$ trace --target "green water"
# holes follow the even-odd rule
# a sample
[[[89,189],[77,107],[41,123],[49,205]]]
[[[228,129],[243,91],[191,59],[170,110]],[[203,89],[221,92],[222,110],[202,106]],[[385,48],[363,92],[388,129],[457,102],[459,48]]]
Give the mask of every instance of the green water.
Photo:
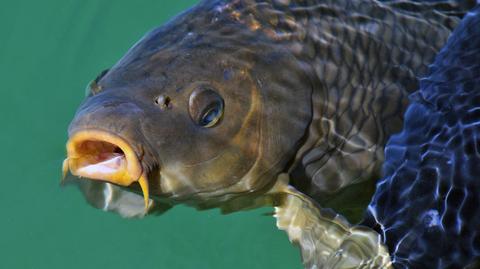
[[[18,1],[2,0],[0,8],[0,140],[2,144],[0,158],[1,171],[0,206],[0,268],[250,268],[301,268],[299,251],[289,243],[286,234],[275,229],[275,220],[271,217],[262,216],[269,208],[223,216],[215,210],[201,212],[185,207],[177,207],[160,217],[150,217],[140,220],[127,220],[89,207],[75,188],[60,188],[59,184],[67,126],[83,96],[86,84],[102,70],[114,64],[143,33],[165,21],[196,2],[184,0],[168,1],[118,1],[78,0]]]

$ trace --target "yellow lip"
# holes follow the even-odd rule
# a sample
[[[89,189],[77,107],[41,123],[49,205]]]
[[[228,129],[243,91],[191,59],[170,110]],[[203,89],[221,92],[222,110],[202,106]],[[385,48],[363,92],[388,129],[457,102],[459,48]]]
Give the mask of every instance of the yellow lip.
[[[127,141],[116,135],[108,132],[97,130],[85,130],[74,133],[67,143],[67,158],[64,162],[63,167],[63,173],[64,175],[69,171],[76,176],[109,182],[123,186],[128,186],[135,182],[138,182],[142,190],[145,202],[145,209],[148,209],[149,201],[149,190],[147,177],[143,170],[139,160],[133,149]]]

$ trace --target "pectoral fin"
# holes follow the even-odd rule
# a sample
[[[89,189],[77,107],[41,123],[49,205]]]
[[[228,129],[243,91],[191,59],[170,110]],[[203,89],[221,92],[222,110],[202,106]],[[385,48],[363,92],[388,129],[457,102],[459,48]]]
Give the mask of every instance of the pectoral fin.
[[[290,241],[300,247],[305,268],[330,268],[334,269],[353,268],[392,268],[390,257],[386,248],[382,243],[380,235],[368,227],[358,226],[352,226],[346,219],[330,210],[322,209],[311,199],[288,185],[288,176],[282,174],[278,182],[269,193],[280,196],[280,204],[274,208],[278,228],[287,232]]]

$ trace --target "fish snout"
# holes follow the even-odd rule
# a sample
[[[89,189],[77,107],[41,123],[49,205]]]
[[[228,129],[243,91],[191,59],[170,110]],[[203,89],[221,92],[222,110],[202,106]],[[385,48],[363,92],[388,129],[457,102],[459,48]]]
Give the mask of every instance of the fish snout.
[[[128,186],[136,182],[140,185],[145,201],[145,209],[148,210],[149,200],[149,189],[147,175],[143,170],[139,159],[133,148],[126,140],[115,134],[100,130],[89,129],[76,132],[70,138],[67,143],[67,157],[64,162],[63,171],[64,176],[69,171],[75,176],[108,182],[122,186]]]
[[[136,182],[140,185],[145,199],[145,206],[147,210],[149,203],[149,195],[147,173],[142,166],[143,148],[131,142],[139,140],[141,135],[138,130],[138,116],[141,112],[139,107],[133,103],[107,100],[100,103],[94,100],[86,103],[82,106],[69,127],[69,139],[66,145],[67,155],[63,167],[64,176],[70,171],[74,176],[107,182],[122,186],[129,186]]]

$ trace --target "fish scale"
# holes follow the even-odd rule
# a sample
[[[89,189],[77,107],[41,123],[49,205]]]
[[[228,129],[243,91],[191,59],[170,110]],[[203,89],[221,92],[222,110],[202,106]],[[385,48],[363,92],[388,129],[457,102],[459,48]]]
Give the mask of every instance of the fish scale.
[[[430,62],[445,42],[452,29],[458,24],[460,18],[440,13],[441,9],[450,10],[457,8],[453,2],[429,4],[405,2],[331,1],[222,1],[215,7],[222,12],[218,17],[226,16],[230,19],[246,25],[251,31],[262,32],[274,42],[286,47],[300,61],[311,68],[309,76],[314,81],[312,99],[314,113],[309,133],[289,170],[293,171],[293,185],[313,197],[325,196],[351,184],[371,178],[383,160],[383,146],[387,137],[400,129],[403,112],[408,102],[406,95],[417,88],[417,78],[424,75]],[[340,171],[340,176],[332,176]],[[440,12],[433,12],[438,7]]]
[[[383,160],[383,145],[390,134],[398,131],[401,125],[403,112],[408,102],[407,95],[417,88],[417,78],[425,74],[428,65],[446,40],[451,31],[459,23],[459,18],[443,15],[430,9],[415,13],[424,7],[420,4],[402,3],[386,3],[359,1],[232,1],[227,9],[235,20],[250,25],[252,20],[262,25],[252,31],[262,31],[276,42],[283,44],[301,61],[312,68],[313,92],[313,106],[314,114],[309,133],[290,170],[294,171],[293,184],[302,191],[316,197],[335,192],[353,183],[368,179],[376,171]]]

